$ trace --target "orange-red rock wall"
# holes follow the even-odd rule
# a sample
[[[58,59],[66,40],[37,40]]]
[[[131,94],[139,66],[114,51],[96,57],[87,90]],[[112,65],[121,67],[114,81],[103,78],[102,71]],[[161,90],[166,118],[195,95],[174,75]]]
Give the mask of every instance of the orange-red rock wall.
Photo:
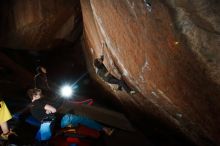
[[[157,119],[178,130],[191,140],[198,145],[209,145],[220,144],[219,138],[220,136],[219,116],[220,106],[220,90],[219,85],[210,77],[209,70],[206,63],[202,61],[201,56],[195,50],[195,45],[189,43],[190,38],[185,35],[177,22],[176,15],[179,14],[172,6],[172,1],[166,1],[153,0],[151,10],[147,9],[145,1],[127,0],[81,0],[84,28],[84,50],[87,56],[88,67],[92,76],[98,80],[101,84],[116,96],[126,108],[132,107],[139,110],[142,114],[132,113],[132,108],[128,109],[130,117],[134,119],[142,115],[140,123],[147,120],[150,114]],[[117,77],[125,80],[127,84],[139,92],[134,95],[129,95],[113,89],[117,86],[110,85],[103,81],[95,74],[95,70],[93,64],[93,60],[101,55],[104,55],[104,63],[111,73]],[[198,39],[195,41],[202,41],[202,39]],[[185,23],[190,23],[184,19]],[[143,125],[148,123],[142,123]],[[148,129],[142,129],[143,131]]]

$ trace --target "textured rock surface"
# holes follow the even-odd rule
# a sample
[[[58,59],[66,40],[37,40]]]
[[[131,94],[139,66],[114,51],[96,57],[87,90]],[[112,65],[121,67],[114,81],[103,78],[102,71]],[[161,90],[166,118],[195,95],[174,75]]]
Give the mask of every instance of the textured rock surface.
[[[219,115],[220,109],[220,40],[220,4],[218,0],[121,0],[81,0],[84,30],[83,41],[84,49],[90,74],[107,90],[115,95],[116,99],[120,101],[130,120],[145,133],[147,137],[164,146],[180,145],[189,146],[188,140],[200,146],[220,145],[220,119]],[[32,80],[34,67],[31,59],[26,59],[24,54],[44,56],[43,62],[48,68],[50,77],[55,79],[65,77],[71,79],[75,73],[81,74],[85,68],[82,58],[81,45],[75,43],[81,36],[82,25],[80,4],[79,0],[18,0],[2,0],[0,8],[0,48],[7,48],[33,50],[48,50],[43,53],[32,51],[21,54],[17,53],[11,54],[12,50],[0,52],[0,68],[1,78],[0,89],[12,91],[8,86],[19,89],[18,93],[29,85]],[[107,84],[96,75],[93,64],[93,60],[101,55],[105,57],[104,64],[113,75],[126,81],[129,86],[135,89],[138,93],[131,96],[124,92],[113,90],[116,86]],[[152,8],[146,5],[152,2]],[[11,76],[6,79],[7,75]]]
[[[152,10],[150,12],[144,1],[128,0],[81,0],[81,4],[84,24],[84,49],[87,56],[88,67],[92,75],[111,92],[113,92],[128,112],[130,117],[138,122],[143,131],[147,131],[150,126],[153,126],[154,121],[158,121],[181,132],[188,138],[198,145],[219,145],[220,128],[219,124],[220,120],[219,115],[220,107],[219,64],[219,56],[220,52],[219,47],[219,1],[191,1],[183,0],[178,2],[170,0],[162,1],[156,0],[152,1]],[[139,92],[137,95],[131,96],[121,92],[113,90],[114,86],[108,84],[101,80],[95,75],[95,71],[92,63],[94,59],[102,55],[105,57],[104,63],[110,71],[114,75],[125,80],[128,84]],[[170,131],[155,126],[153,132],[158,130],[169,138]],[[154,118],[148,119],[149,115]]]
[[[81,14],[79,0],[74,1],[70,0],[63,1],[57,0],[24,0],[18,1],[11,0],[7,1],[2,1],[0,8],[1,15],[0,28],[0,41],[1,47],[11,48],[32,49],[41,49],[50,48],[54,47],[61,42],[71,43],[75,41],[80,31]]]
[[[173,8],[174,18],[176,22],[176,26],[186,38],[188,44],[193,51],[198,55],[199,59],[205,63],[209,73],[213,80],[219,84],[220,84],[220,75],[219,70],[220,66],[220,48],[219,50],[220,42],[220,17],[219,13],[220,9],[220,2],[215,0],[208,1],[204,0],[196,0],[194,1],[184,0],[177,2],[171,0],[167,0],[168,5]]]

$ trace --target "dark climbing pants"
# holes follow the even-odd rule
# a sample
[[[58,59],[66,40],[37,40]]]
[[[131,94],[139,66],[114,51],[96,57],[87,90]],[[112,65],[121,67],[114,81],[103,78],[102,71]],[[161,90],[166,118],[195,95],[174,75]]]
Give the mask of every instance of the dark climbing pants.
[[[128,85],[122,80],[120,80],[115,77],[111,75],[109,75],[103,79],[105,80],[105,81],[111,84],[116,84],[120,87],[118,88],[123,88],[128,94],[131,90],[129,86],[128,88]]]

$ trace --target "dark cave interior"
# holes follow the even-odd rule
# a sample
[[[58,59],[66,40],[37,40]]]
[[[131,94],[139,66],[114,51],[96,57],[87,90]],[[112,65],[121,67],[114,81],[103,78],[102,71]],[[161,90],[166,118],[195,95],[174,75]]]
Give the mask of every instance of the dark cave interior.
[[[219,125],[220,97],[220,53],[219,49],[220,27],[220,4],[218,0],[182,0],[178,1],[166,0],[73,0],[67,0],[63,1],[57,0],[0,0],[0,95],[4,100],[12,114],[16,113],[25,108],[31,101],[27,96],[27,90],[34,87],[34,76],[38,66],[46,67],[48,82],[54,92],[58,92],[61,85],[68,83],[72,84],[77,83],[77,88],[72,100],[79,101],[90,98],[94,99],[94,107],[103,109],[102,113],[110,113],[103,116],[91,111],[91,116],[98,119],[106,125],[118,120],[119,124],[112,136],[103,138],[105,142],[96,144],[109,146],[121,145],[180,146],[219,146],[220,129]],[[133,96],[124,90],[118,90],[117,85],[108,83],[97,74],[94,60],[104,55],[103,63],[111,75],[121,80],[136,92]],[[34,137],[37,128],[30,125],[22,125],[26,132],[17,132],[28,141]],[[126,127],[126,123],[119,118],[114,119],[114,112],[120,113],[135,130],[131,131],[119,127]],[[64,111],[75,106],[67,105]],[[108,114],[107,123],[102,121]],[[13,119],[9,124],[15,125]],[[90,112],[88,107],[88,116]]]

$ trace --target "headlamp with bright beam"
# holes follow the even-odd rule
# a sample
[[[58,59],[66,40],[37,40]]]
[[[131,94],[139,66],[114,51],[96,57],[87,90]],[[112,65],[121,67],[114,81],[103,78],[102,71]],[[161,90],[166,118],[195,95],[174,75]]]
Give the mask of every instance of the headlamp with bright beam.
[[[61,87],[60,92],[61,96],[65,98],[70,98],[74,93],[74,88],[70,85],[65,85]]]
[[[78,88],[77,83],[78,82],[89,73],[87,72],[86,72],[78,78],[72,85],[68,85],[68,84],[65,85],[60,88],[60,95],[65,98],[70,98],[74,93],[76,88]]]

